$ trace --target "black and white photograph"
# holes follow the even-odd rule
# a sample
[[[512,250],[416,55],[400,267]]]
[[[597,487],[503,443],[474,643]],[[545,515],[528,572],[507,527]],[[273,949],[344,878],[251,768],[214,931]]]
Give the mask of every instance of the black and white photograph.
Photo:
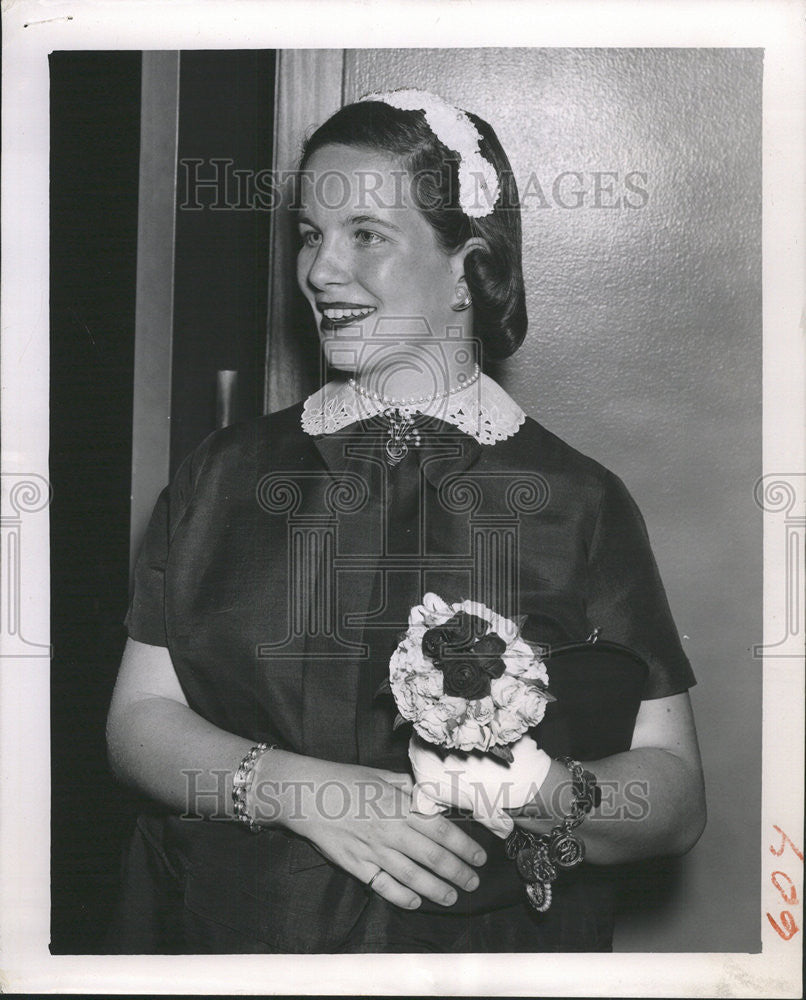
[[[728,30],[730,8],[760,15],[761,4],[707,4],[705,38],[654,31],[646,13],[627,31],[628,4],[584,5],[594,18],[618,12],[620,29],[596,41],[575,21],[515,33],[504,17],[530,5],[391,4],[381,30],[362,31],[373,5],[284,4],[287,14],[323,16],[282,26],[281,5],[196,3],[197,31],[165,14],[164,35],[119,20],[137,2],[79,7],[30,4],[10,32],[18,92],[3,110],[3,789],[2,862],[4,991],[261,992],[285,993],[799,996],[802,945],[803,589],[802,345],[793,336],[802,298],[803,116],[776,104],[799,71],[781,30],[793,8],[773,3],[767,34]],[[26,48],[39,19],[52,38]]]

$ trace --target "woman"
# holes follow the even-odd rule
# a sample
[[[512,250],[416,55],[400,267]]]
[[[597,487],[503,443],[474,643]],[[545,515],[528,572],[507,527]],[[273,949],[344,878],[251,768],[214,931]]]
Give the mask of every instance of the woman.
[[[515,352],[526,332],[517,188],[508,162],[490,125],[422,91],[398,91],[345,106],[311,136],[300,164],[298,280],[315,316],[325,358],[338,375],[302,404],[210,436],[184,464],[157,504],[138,565],[125,652],[107,723],[110,758],[115,771],[161,806],[141,818],[127,858],[124,900],[111,947],[123,951],[482,951],[609,950],[612,941],[613,893],[606,866],[689,850],[705,825],[702,775],[687,689],[695,681],[675,631],[638,510],[619,480],[529,419],[480,366]],[[497,888],[506,880],[502,841],[482,826],[414,812],[406,737],[393,730],[394,704],[375,695],[408,614],[429,590],[450,601],[471,597],[527,618],[523,632],[546,644],[584,639],[596,627],[648,665],[634,727],[621,752],[586,761],[586,770],[608,789],[642,788],[639,814],[604,809],[586,824],[584,876],[556,882],[553,905],[541,912]],[[572,797],[567,766],[546,756],[534,798],[513,812],[519,829],[546,835],[568,811]],[[514,501],[516,482],[540,502]]]

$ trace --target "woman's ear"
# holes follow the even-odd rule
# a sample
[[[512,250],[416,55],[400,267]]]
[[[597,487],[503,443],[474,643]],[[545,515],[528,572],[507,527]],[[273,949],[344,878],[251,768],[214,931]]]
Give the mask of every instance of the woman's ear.
[[[487,241],[479,237],[474,237],[469,239],[456,251],[451,256],[451,266],[455,284],[451,309],[455,312],[463,312],[472,305],[472,298],[467,283],[465,272],[465,261],[469,253],[478,250],[489,251],[489,246]]]
[[[465,260],[469,253],[478,250],[489,252],[489,244],[483,237],[471,237],[451,255],[451,262],[455,277],[457,281],[464,277],[464,272]]]

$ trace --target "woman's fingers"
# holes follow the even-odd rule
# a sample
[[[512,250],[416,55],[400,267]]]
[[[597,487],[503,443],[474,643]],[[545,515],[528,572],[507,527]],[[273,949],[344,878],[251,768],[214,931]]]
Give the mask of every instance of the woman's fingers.
[[[479,844],[471,838],[454,824],[440,815],[432,816],[426,816],[411,812],[408,817],[408,825],[434,842],[475,867],[484,864],[486,860],[486,854]]]
[[[388,872],[384,869],[376,870],[375,875],[367,879],[368,888],[392,904],[405,909],[414,909],[420,906],[421,898],[413,891],[400,883]]]
[[[392,850],[386,850],[382,856],[383,872],[389,876],[391,883],[384,880],[384,888],[388,887],[393,891],[397,891],[397,887],[407,892],[412,892],[418,896],[426,897],[436,903],[447,906],[452,905],[458,897],[454,888],[428,871],[406,854]],[[383,876],[378,876],[371,888],[376,889]],[[390,884],[396,883],[396,887]]]
[[[478,879],[471,866],[484,864],[486,857],[483,849],[457,826],[440,816],[419,816],[410,812],[412,780],[409,775],[384,770],[351,768],[347,771],[351,801],[362,807],[335,822],[325,813],[311,815],[302,833],[315,843],[327,858],[367,884],[372,881],[371,890],[395,906],[412,910],[420,905],[423,897],[446,906],[453,905],[457,895],[454,886],[471,891],[478,885]]]
[[[412,831],[412,838],[407,839],[405,850],[406,856],[421,865],[431,874],[452,884],[468,891],[473,891],[479,885],[479,878],[474,869],[449,850],[429,838]],[[421,891],[430,898],[435,898],[431,893],[421,889],[419,884],[412,884],[412,888],[419,892]],[[451,887],[440,881],[440,890],[444,896]],[[445,902],[442,898],[436,902]]]

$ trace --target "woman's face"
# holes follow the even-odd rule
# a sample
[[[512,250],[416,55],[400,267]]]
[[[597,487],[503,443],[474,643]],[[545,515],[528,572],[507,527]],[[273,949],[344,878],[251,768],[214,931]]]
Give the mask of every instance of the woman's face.
[[[334,367],[353,372],[378,371],[396,365],[452,366],[450,359],[441,359],[447,343],[454,358],[458,339],[463,340],[469,319],[451,310],[463,272],[463,253],[448,255],[438,244],[434,230],[412,200],[409,177],[395,158],[374,151],[331,144],[312,154],[301,179],[299,228],[302,244],[298,257],[298,281],[313,310],[326,359]]]

